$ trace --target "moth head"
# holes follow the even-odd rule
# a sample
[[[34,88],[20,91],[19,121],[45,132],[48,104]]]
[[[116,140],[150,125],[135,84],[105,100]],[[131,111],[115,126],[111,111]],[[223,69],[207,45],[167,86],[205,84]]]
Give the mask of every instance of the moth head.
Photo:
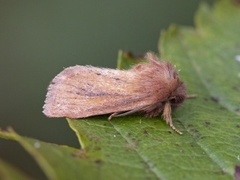
[[[179,82],[177,88],[172,93],[168,100],[169,100],[172,105],[174,106],[178,106],[182,104],[186,97],[186,87],[184,83],[180,81]]]

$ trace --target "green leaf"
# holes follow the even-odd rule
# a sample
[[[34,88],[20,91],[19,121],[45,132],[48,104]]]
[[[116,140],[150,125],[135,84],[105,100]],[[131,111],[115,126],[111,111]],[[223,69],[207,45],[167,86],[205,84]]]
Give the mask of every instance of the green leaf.
[[[18,141],[33,157],[43,170],[49,179],[234,179],[234,167],[240,163],[240,63],[237,57],[240,53],[239,23],[240,15],[240,6],[231,1],[221,0],[216,3],[213,9],[202,3],[196,15],[196,29],[189,27],[179,27],[173,24],[167,31],[162,32],[159,47],[162,59],[171,61],[180,70],[180,77],[187,85],[189,94],[193,93],[198,95],[197,99],[186,100],[183,106],[173,112],[174,125],[185,134],[181,136],[174,132],[160,117],[149,119],[139,115],[131,115],[119,118],[114,118],[109,122],[106,116],[98,116],[81,120],[68,119],[69,126],[75,131],[81,145],[82,149],[78,149],[44,142],[34,139],[23,137],[10,130],[10,132],[0,132],[1,137]],[[127,68],[136,62],[131,55],[120,52],[118,62],[119,68]]]
[[[100,150],[98,146],[93,146],[92,149],[88,149],[82,150],[66,146],[43,142],[39,140],[25,137],[19,135],[10,129],[9,131],[0,131],[0,137],[7,139],[14,140],[20,143],[24,148],[37,162],[45,173],[48,178],[53,180],[58,179],[58,180],[73,179],[107,179],[112,178],[117,179],[126,178],[125,172],[121,169],[117,169],[113,162],[108,164],[102,161],[102,158],[98,155],[100,155]],[[137,174],[133,174],[133,178],[139,175]],[[96,140],[93,135],[92,140]],[[139,173],[141,169],[137,169]],[[147,175],[146,177],[152,177]],[[5,174],[8,172],[6,170]]]
[[[215,163],[226,173],[232,176],[235,165],[240,164],[240,100],[240,63],[237,59],[237,56],[240,55],[240,41],[238,29],[240,29],[240,24],[238,20],[240,17],[240,6],[233,5],[231,1],[226,1],[222,0],[215,5],[213,13],[206,4],[202,4],[196,16],[196,30],[191,28],[171,26],[168,31],[162,33],[162,40],[159,46],[164,58],[171,59],[174,64],[181,70],[181,75],[189,87],[189,91],[198,94],[198,98],[194,101],[188,102],[176,113],[186,130],[191,134],[197,144],[207,155]]]
[[[129,69],[132,65],[136,64],[145,60],[144,57],[144,55],[142,55],[134,57],[132,53],[130,52],[124,52],[121,50],[119,50],[118,57],[118,69]]]

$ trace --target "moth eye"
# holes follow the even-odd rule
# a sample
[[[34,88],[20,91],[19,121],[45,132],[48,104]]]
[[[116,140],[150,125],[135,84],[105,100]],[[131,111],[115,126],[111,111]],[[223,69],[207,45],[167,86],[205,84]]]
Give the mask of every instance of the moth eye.
[[[183,102],[185,98],[183,95],[179,95],[172,97],[170,101],[172,104],[179,104]]]
[[[174,71],[173,75],[174,79],[176,79],[178,75],[176,71]]]

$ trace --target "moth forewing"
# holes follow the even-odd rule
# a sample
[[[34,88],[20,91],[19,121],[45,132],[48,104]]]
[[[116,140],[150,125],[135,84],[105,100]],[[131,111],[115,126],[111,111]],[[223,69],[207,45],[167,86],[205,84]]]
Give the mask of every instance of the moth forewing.
[[[136,72],[129,70],[123,71],[104,68],[99,68],[88,66],[75,66],[73,67],[67,68],[54,78],[48,89],[47,97],[45,101],[44,109],[43,113],[49,117],[59,117],[82,118],[95,115],[106,114],[117,112],[127,111],[141,107],[151,103],[145,96],[136,90],[136,77],[135,79]]]

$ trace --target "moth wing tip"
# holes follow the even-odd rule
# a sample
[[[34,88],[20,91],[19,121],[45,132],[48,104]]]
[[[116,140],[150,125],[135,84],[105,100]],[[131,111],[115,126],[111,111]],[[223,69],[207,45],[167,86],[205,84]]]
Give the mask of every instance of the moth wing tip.
[[[44,104],[42,112],[45,116],[50,117],[52,117],[52,114],[50,109],[48,105],[49,104]]]

